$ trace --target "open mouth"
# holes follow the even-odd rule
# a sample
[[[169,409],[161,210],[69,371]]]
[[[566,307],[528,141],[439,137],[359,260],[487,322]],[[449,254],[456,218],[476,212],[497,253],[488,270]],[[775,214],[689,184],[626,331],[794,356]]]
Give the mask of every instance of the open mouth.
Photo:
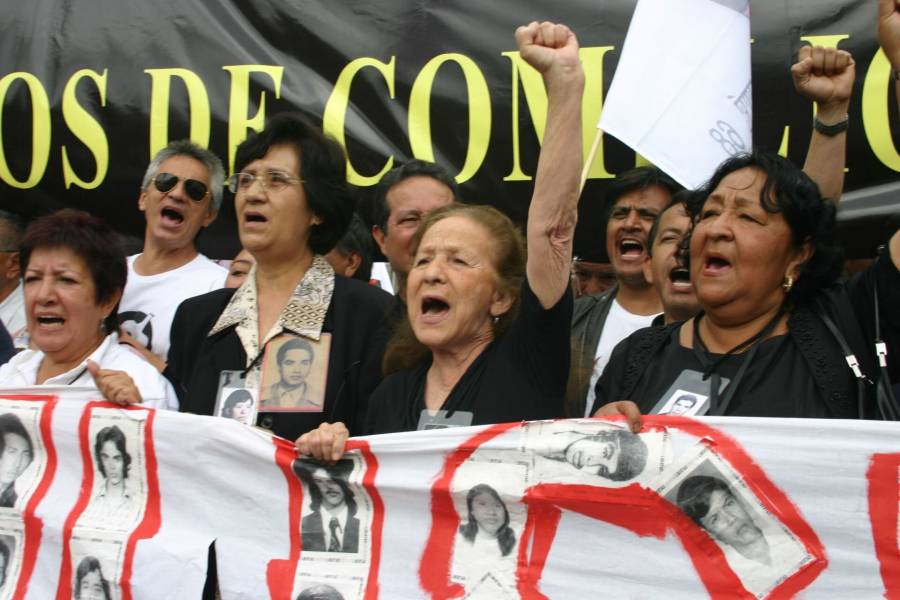
[[[704,266],[705,269],[714,272],[725,270],[731,266],[730,262],[725,259],[721,257],[715,256],[708,256],[705,261]]]
[[[626,257],[635,257],[640,255],[644,252],[644,247],[642,243],[633,239],[623,239],[619,244],[619,254]]]
[[[263,223],[267,222],[267,218],[263,215],[259,213],[255,212],[246,212],[244,218],[245,222],[250,223]]]
[[[432,297],[428,297],[422,300],[422,313],[426,315],[439,315],[449,310],[449,304],[441,299]]]
[[[64,324],[65,320],[64,318],[58,316],[48,315],[44,315],[42,316],[37,316],[36,319],[39,325],[45,325],[49,326],[54,325],[60,325]]]
[[[669,275],[670,280],[674,283],[679,284],[690,284],[690,274],[688,270],[681,267],[677,267],[672,269]]]
[[[184,215],[178,211],[170,207],[166,207],[161,210],[161,216],[164,220],[177,225],[183,223],[184,219]]]

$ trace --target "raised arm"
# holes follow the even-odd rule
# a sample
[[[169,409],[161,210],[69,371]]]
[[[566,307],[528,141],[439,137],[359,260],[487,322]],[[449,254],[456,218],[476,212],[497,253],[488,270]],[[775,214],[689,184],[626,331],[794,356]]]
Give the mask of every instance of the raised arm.
[[[878,0],[878,10],[877,33],[879,43],[887,57],[895,75],[900,69],[900,0]],[[894,87],[898,105],[900,107],[900,81],[894,76]]]
[[[796,92],[815,103],[818,124],[843,130],[831,135],[821,132],[814,127],[807,154],[804,170],[818,185],[823,196],[837,203],[840,199],[843,190],[847,135],[846,128],[850,99],[855,78],[855,64],[849,52],[830,48],[803,46],[798,53],[798,62],[792,66],[791,71]]]
[[[568,284],[577,213],[582,162],[581,109],[584,86],[584,73],[579,59],[577,38],[565,25],[533,22],[516,30],[515,36],[522,58],[542,74],[548,97],[548,111],[544,137],[538,163],[534,191],[529,210],[527,230],[527,276],[530,287],[544,308],[553,307],[563,295]]]

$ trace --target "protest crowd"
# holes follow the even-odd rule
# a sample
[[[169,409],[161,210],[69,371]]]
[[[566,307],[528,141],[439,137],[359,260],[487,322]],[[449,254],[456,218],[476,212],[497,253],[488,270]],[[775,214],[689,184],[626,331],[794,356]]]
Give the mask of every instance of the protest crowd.
[[[469,203],[442,165],[413,159],[388,171],[375,188],[372,214],[361,215],[348,181],[344,149],[299,115],[278,114],[238,146],[231,176],[214,153],[189,141],[173,141],[153,157],[142,180],[138,204],[146,223],[142,252],[129,257],[111,225],[84,212],[67,208],[27,222],[12,212],[0,211],[0,354],[0,387],[93,386],[110,402],[236,419],[296,442],[298,452],[328,464],[342,458],[349,437],[437,428],[575,417],[623,417],[636,433],[645,414],[900,420],[900,231],[882,241],[878,256],[860,272],[847,274],[836,230],[836,211],[843,187],[849,102],[855,78],[855,62],[847,51],[804,46],[791,70],[796,92],[816,107],[814,128],[803,167],[767,151],[737,154],[720,165],[699,189],[685,189],[656,166],[638,167],[618,175],[605,194],[607,266],[573,261],[573,242],[582,183],[581,100],[585,84],[575,36],[564,24],[530,23],[514,33],[522,58],[541,74],[548,95],[547,118],[525,231],[494,207]],[[234,202],[241,250],[227,269],[197,252],[195,237],[215,220],[225,202]],[[894,89],[900,103],[900,2],[881,0],[877,36],[895,74]],[[373,267],[379,251],[387,262],[379,277]]]

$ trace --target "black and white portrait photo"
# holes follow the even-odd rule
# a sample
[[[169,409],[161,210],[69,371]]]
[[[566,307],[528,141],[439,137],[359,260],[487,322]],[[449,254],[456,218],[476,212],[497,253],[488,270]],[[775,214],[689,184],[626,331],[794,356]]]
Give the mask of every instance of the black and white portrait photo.
[[[760,597],[812,559],[800,541],[762,505],[728,463],[703,444],[686,453],[670,470],[674,475],[657,490],[670,502],[676,506],[709,536],[721,550],[727,562],[749,592]]]
[[[649,482],[656,478],[670,459],[671,451],[668,434],[664,431],[653,431],[635,434],[625,427],[600,421],[560,421],[530,423],[525,426],[525,440],[523,450],[534,455],[536,475],[539,479],[563,483],[578,483],[608,487],[621,487],[638,481]]]
[[[487,483],[476,484],[469,491],[466,498],[467,516],[458,533],[457,548],[469,544],[473,549],[478,547],[478,553],[490,556],[505,557],[510,555],[516,547],[516,534],[510,526],[509,511],[497,491]]]
[[[87,527],[120,531],[128,531],[138,522],[146,504],[146,485],[145,458],[143,454],[143,421],[123,417],[114,409],[98,409],[93,411],[90,429],[90,440],[91,458],[94,468],[94,479],[93,490],[89,503],[78,524]]]
[[[108,577],[104,575],[103,567],[99,559],[93,556],[86,556],[79,561],[75,571],[73,589],[73,600],[113,600]]]
[[[346,600],[344,596],[338,589],[331,585],[327,584],[317,584],[303,590],[297,595],[296,600]]]
[[[216,411],[216,415],[222,417],[235,420],[245,425],[253,425],[255,421],[256,409],[257,402],[253,390],[242,388],[224,388],[222,391],[222,399]]]
[[[302,517],[301,524],[302,552],[358,553],[360,549],[360,529],[359,506],[356,494],[347,481],[354,464],[349,460],[342,460],[333,465],[327,465],[309,461],[297,461],[293,464],[295,472],[302,482],[309,499],[308,508]]]
[[[0,533],[0,598],[10,598],[15,584],[15,578],[16,574],[15,569],[17,559],[18,541],[16,536],[5,533]]]
[[[13,508],[18,498],[15,483],[30,465],[34,457],[34,445],[31,436],[19,416],[13,413],[5,413],[0,416],[0,507]]]
[[[321,339],[317,341],[302,337],[290,335],[284,335],[270,341],[267,345],[263,361],[262,378],[259,407],[259,411],[296,411],[321,412],[324,406],[325,384],[330,346],[330,334],[323,334]]]

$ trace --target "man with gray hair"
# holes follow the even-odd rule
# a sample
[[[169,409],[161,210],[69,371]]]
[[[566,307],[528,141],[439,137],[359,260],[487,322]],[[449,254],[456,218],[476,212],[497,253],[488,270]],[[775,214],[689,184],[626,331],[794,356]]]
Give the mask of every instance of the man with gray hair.
[[[157,153],[147,168],[138,201],[138,208],[145,214],[146,225],[143,252],[128,258],[128,278],[119,308],[119,320],[122,332],[121,341],[150,352],[141,352],[162,371],[168,352],[171,323],[178,305],[185,299],[223,287],[228,271],[197,252],[195,238],[201,229],[211,224],[217,216],[223,193],[224,169],[219,158],[209,151],[187,140],[171,142]]]
[[[27,347],[26,321],[24,306],[24,299],[19,260],[19,246],[24,229],[23,220],[17,215],[0,209],[0,320],[18,348]]]

